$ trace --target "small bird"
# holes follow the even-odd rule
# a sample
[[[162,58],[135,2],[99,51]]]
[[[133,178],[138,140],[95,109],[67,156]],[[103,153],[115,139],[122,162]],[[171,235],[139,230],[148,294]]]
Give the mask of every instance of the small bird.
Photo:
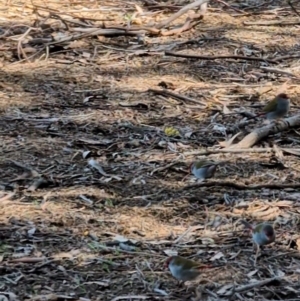
[[[165,263],[164,268],[168,267],[173,277],[177,279],[179,281],[183,281],[183,282],[195,280],[201,273],[201,269],[210,268],[213,266],[206,265],[184,258],[180,256],[172,256],[167,259]]]
[[[211,161],[204,160],[200,160],[191,164],[190,169],[192,174],[197,178],[201,180],[205,180],[204,179],[213,177],[217,168],[218,163]]]
[[[251,119],[261,116],[265,116],[269,121],[278,119],[282,118],[289,112],[290,106],[290,100],[286,93],[280,93],[271,101],[267,103],[262,112],[257,115],[253,117],[248,118],[248,120]]]
[[[256,264],[258,253],[261,247],[265,245],[269,244],[275,241],[275,233],[274,229],[271,224],[266,223],[262,223],[255,226],[251,224],[246,221],[242,220],[241,223],[247,228],[251,230],[252,234],[252,238],[257,247],[255,259],[255,264]]]

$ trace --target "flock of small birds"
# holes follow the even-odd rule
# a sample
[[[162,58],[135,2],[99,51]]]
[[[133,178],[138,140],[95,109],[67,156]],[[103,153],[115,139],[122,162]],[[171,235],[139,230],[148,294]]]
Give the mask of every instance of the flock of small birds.
[[[204,268],[210,268],[215,267],[210,265],[205,265],[201,263],[188,259],[184,258],[180,256],[170,256],[166,261],[164,267],[169,269],[172,275],[176,279],[181,282],[192,281],[199,277]],[[267,223],[261,223],[255,226],[251,224],[246,221],[242,220],[241,222],[245,227],[251,231],[253,241],[256,246],[255,265],[256,265],[258,255],[260,248],[271,243],[275,241],[275,232],[273,226]]]
[[[289,112],[290,106],[290,100],[284,92],[278,95],[264,107],[262,112],[257,115],[253,117],[248,118],[248,120],[261,116],[265,116],[269,121],[276,120],[282,118]],[[213,177],[217,168],[218,163],[216,162],[204,160],[200,160],[191,164],[190,168],[192,173],[197,179],[202,180]]]
[[[166,261],[164,267],[169,269],[173,277],[181,282],[192,281],[199,277],[203,269],[213,267],[179,256],[171,256]],[[256,246],[255,265],[256,265],[258,254],[261,247],[275,241],[275,232],[273,226],[267,223],[261,223],[255,226],[243,220],[241,222],[245,227],[251,231],[253,241]],[[290,106],[290,98],[284,93],[279,94],[263,108],[263,111],[257,115],[248,119],[255,118],[259,116],[264,116],[270,121],[282,118],[289,112]],[[214,176],[218,163],[213,161],[201,160],[191,164],[190,169],[191,173],[198,179],[202,181],[206,179]]]

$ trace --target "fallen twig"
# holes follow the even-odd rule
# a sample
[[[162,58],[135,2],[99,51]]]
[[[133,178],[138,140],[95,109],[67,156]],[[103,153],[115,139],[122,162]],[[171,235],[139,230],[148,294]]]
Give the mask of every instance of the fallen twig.
[[[280,280],[282,279],[279,277],[272,277],[274,278],[270,278],[259,281],[245,285],[236,287],[235,290],[235,292],[242,292],[247,291],[251,289],[265,285],[273,281]]]
[[[243,24],[247,26],[253,26],[251,25],[262,26],[277,26],[275,25],[282,26],[287,26],[296,25],[300,25],[300,20],[296,21],[266,21],[250,22],[244,21]]]
[[[238,55],[222,55],[212,56],[194,55],[177,53],[169,51],[166,51],[165,54],[166,55],[177,57],[187,58],[191,58],[207,60],[226,59],[245,60],[266,62],[276,64],[278,63],[274,60],[266,59],[267,58],[250,57]]]
[[[140,295],[122,295],[124,296],[119,296],[112,299],[111,301],[126,300],[130,299],[129,300],[135,299],[144,300],[145,300],[149,298],[150,298],[150,296]]]
[[[300,58],[300,54],[295,54],[297,55],[287,55],[275,58],[274,61],[279,62],[284,60],[296,58]]]
[[[230,148],[216,149],[209,149],[202,151],[197,151],[183,152],[182,155],[184,156],[197,155],[201,156],[213,154],[224,153],[265,153],[274,151],[274,149],[269,147],[270,148],[242,148],[234,149]],[[281,148],[282,151],[287,153],[292,154],[298,155],[298,151],[300,154],[300,149],[294,148]]]
[[[238,9],[230,5],[224,1],[220,0],[215,0],[215,1],[220,3],[226,6],[227,7],[228,7],[235,11],[243,14],[247,14],[245,11],[241,10]]]
[[[165,96],[170,96],[174,98],[186,101],[189,101],[207,107],[207,104],[197,100],[193,99],[192,98],[177,94],[173,92],[171,92],[167,90],[158,90],[150,88],[149,90],[148,88],[148,92],[150,92],[158,94]]]
[[[175,161],[177,162],[172,162],[168,164],[165,166],[159,167],[153,170],[150,174],[151,175],[152,175],[157,172],[161,172],[168,169],[173,166],[177,164],[183,163],[183,161]]]
[[[300,15],[296,9],[293,5],[291,1],[289,0],[287,1],[290,6],[295,13],[300,17]]]
[[[185,6],[180,10],[174,14],[169,18],[167,20],[163,21],[156,26],[157,29],[161,29],[164,27],[165,27],[176,19],[178,18],[190,10],[202,5],[208,2],[210,0],[199,0]],[[206,6],[204,7],[203,8],[203,14],[205,13],[204,9],[205,11]]]
[[[16,194],[16,192],[12,192],[12,193],[2,196],[1,194],[0,198],[0,202],[3,204],[4,201],[9,200]]]
[[[267,188],[270,189],[282,189],[291,188],[296,189],[300,188],[300,183],[292,184],[293,183],[288,184],[274,183],[269,183],[253,185],[247,185],[239,183],[220,181],[215,181],[211,182],[204,182],[188,185],[180,189],[179,190],[179,191],[183,191],[188,190],[193,188],[206,187],[213,187],[217,186],[230,187],[234,188],[238,190],[255,190]]]
[[[169,36],[177,34],[177,35],[194,27],[198,25],[201,21],[198,21],[196,22],[193,20],[198,19],[203,15],[199,14],[197,16],[193,16],[193,19],[189,18],[187,18],[187,19],[183,26],[178,28],[172,29],[168,31],[162,31],[161,34],[163,36]]]
[[[103,245],[100,244],[96,246],[98,247],[96,248],[101,249],[107,251],[115,252],[120,253],[132,254],[136,255],[140,255],[154,257],[164,258],[166,257],[160,254],[154,253],[153,252],[151,253],[131,251],[125,250],[120,248],[116,248],[110,247]]]
[[[248,148],[256,144],[261,139],[270,135],[278,133],[292,127],[299,126],[300,124],[300,115],[296,115],[296,116],[291,117],[275,123],[273,122],[270,124],[260,128],[256,129],[246,136],[238,143],[236,144],[231,146],[231,148]]]
[[[12,263],[36,263],[44,261],[48,258],[45,257],[20,257],[22,258],[13,259],[8,262]]]
[[[289,72],[275,68],[266,67],[264,66],[260,66],[260,69],[265,70],[265,71],[274,73],[283,74],[294,77],[295,78],[300,78],[295,75]]]
[[[25,39],[28,34],[32,31],[41,31],[41,29],[32,27],[28,27],[27,31],[18,38],[17,39],[18,42],[17,47],[17,51],[19,60],[21,60],[21,54],[22,54],[24,59],[28,61],[28,57],[27,57],[25,52],[22,47],[22,43]],[[8,38],[14,40],[13,36]]]
[[[20,168],[25,170],[25,171],[29,172],[32,177],[38,177],[41,175],[38,172],[30,167],[24,165],[18,162],[11,159],[8,160],[16,166]]]

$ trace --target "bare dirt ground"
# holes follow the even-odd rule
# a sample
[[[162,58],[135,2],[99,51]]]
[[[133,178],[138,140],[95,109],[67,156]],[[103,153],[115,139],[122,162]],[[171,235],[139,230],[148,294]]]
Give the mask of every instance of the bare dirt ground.
[[[201,282],[206,286],[201,300],[300,300],[299,222],[300,170],[299,158],[300,138],[299,129],[293,128],[268,136],[250,149],[240,152],[231,151],[220,144],[241,131],[243,136],[263,124],[262,118],[253,120],[240,130],[235,125],[245,119],[241,111],[255,113],[285,85],[292,102],[291,117],[299,111],[300,43],[299,18],[286,1],[228,1],[239,12],[218,2],[211,3],[203,19],[193,17],[193,10],[159,30],[157,25],[187,4],[183,1],[21,1],[10,0],[0,3],[0,104],[1,108],[0,127],[1,138],[0,151],[0,295],[3,300],[189,300],[196,297],[194,284],[188,289],[181,287],[162,266],[168,255],[175,254],[223,266],[205,273]],[[267,221],[274,222],[278,241],[264,249],[255,267],[251,240],[238,221],[242,218],[255,222]],[[214,178],[198,184],[189,173],[189,164],[202,156],[221,163]],[[166,55],[165,51],[216,58],[183,58]],[[250,57],[242,59],[218,57],[225,55]],[[184,23],[188,26],[186,31],[178,32]],[[185,22],[188,15],[192,22]]]

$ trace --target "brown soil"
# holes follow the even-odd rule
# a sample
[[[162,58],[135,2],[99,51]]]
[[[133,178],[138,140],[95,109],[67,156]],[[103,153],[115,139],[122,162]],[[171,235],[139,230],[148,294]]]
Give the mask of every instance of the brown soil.
[[[300,170],[298,154],[300,146],[299,129],[295,128],[266,138],[255,146],[256,152],[222,152],[219,143],[229,139],[239,131],[234,125],[244,119],[240,111],[255,112],[285,85],[293,105],[290,115],[296,114],[299,107],[299,35],[299,19],[286,1],[228,1],[231,6],[249,13],[244,15],[216,2],[212,3],[203,20],[195,27],[178,35],[164,36],[160,34],[141,37],[120,35],[111,37],[89,35],[57,43],[51,42],[77,34],[79,29],[109,27],[144,26],[151,23],[153,27],[188,3],[167,1],[70,1],[10,0],[0,4],[0,109],[0,171],[0,300],[168,300],[197,300],[196,285],[187,283],[188,289],[179,285],[162,265],[170,253],[221,266],[204,273],[201,282],[206,287],[200,300],[300,300],[299,267]],[[255,266],[251,238],[238,221],[242,218],[255,223],[265,221],[275,222],[277,241],[264,249]],[[202,156],[221,163],[213,179],[197,184],[188,171],[189,164]],[[273,59],[285,57],[277,63],[229,58],[212,60],[191,59],[165,56],[165,51],[206,56],[237,55]],[[157,90],[164,88],[179,95],[191,98],[193,102],[150,92],[149,88]],[[258,117],[241,130],[243,135],[262,125],[263,120]],[[250,25],[244,22],[279,22],[273,26]],[[186,15],[175,20],[166,31],[185,22]],[[282,148],[295,148],[295,154],[282,152]],[[250,287],[244,286],[270,279]],[[76,24],[61,19],[76,20]]]

